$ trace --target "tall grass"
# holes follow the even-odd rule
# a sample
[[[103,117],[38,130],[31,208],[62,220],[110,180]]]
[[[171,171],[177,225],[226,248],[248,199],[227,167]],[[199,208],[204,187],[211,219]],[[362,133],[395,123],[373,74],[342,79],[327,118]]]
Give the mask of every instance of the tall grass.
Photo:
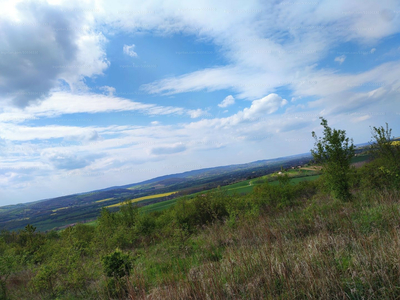
[[[161,277],[155,282],[149,282],[145,275],[147,264],[138,264],[133,275],[129,279],[129,294],[132,299],[395,299],[400,297],[400,238],[399,225],[400,217],[399,192],[383,192],[366,195],[361,194],[351,203],[343,203],[335,201],[329,197],[320,195],[301,207],[293,210],[274,214],[263,214],[254,218],[241,218],[234,227],[224,224],[215,223],[206,227],[200,234],[191,238],[190,243],[204,246],[189,258],[193,263],[193,267],[184,264],[180,269],[179,263],[175,262],[176,270]],[[185,261],[185,257],[177,260]]]

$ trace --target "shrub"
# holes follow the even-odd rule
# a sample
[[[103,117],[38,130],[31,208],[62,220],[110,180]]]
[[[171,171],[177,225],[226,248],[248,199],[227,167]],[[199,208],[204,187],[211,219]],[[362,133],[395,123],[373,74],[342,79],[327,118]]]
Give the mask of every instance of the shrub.
[[[370,147],[370,152],[375,159],[376,160],[374,165],[373,176],[379,179],[379,189],[383,186],[391,188],[400,188],[400,143],[396,142],[393,142],[394,137],[391,136],[392,129],[389,129],[387,122],[386,124],[386,128],[382,126],[380,127],[372,127],[372,135],[373,141]]]
[[[105,274],[109,277],[120,278],[126,275],[129,275],[130,271],[132,268],[132,263],[129,254],[125,254],[118,249],[112,253],[108,255],[103,256],[102,261],[104,269]]]
[[[353,141],[346,137],[346,132],[343,130],[338,130],[330,128],[326,120],[321,117],[321,124],[324,128],[324,135],[322,138],[318,138],[314,131],[311,135],[316,139],[315,148],[311,150],[311,152],[316,162],[322,163],[325,182],[329,189],[333,194],[335,198],[342,200],[349,200],[351,196],[350,191],[350,165],[352,157],[354,157],[354,148]]]

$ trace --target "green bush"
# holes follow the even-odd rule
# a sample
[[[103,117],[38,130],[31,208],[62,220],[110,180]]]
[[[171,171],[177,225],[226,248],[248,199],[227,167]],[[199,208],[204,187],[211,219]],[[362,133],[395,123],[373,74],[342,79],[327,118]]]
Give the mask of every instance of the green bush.
[[[12,249],[6,249],[5,251],[1,251],[0,254],[0,300],[7,299],[7,281],[8,279],[11,275],[19,270],[19,264],[18,257],[13,253]]]
[[[103,256],[102,261],[105,274],[109,277],[120,278],[126,275],[129,275],[132,268],[132,263],[129,254],[124,253],[117,249],[112,253],[108,255]]]
[[[31,283],[36,291],[42,295],[44,297],[48,295],[52,298],[54,298],[57,293],[57,286],[56,284],[58,275],[57,274],[57,267],[52,264],[45,264],[47,265],[42,265],[36,275],[33,279]]]
[[[392,129],[389,129],[387,122],[385,127],[372,127],[372,136],[373,140],[369,150],[371,154],[375,159],[374,168],[372,171],[373,176],[378,180],[379,184],[374,186],[380,187],[397,189],[400,188],[400,142],[394,141],[394,137],[391,135]]]

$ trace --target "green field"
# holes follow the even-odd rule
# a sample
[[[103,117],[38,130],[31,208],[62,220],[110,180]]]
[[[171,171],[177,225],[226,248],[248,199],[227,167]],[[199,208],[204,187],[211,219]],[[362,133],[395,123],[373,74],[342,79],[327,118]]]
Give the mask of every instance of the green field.
[[[277,176],[277,172],[272,174],[268,175],[257,178],[247,180],[230,185],[222,187],[220,189],[227,192],[228,195],[243,194],[247,194],[253,191],[254,187],[263,183],[254,184],[254,182],[259,181],[264,182],[269,179],[273,179],[268,183],[274,185],[280,184],[278,180],[273,180]],[[198,195],[204,194],[210,192],[217,190],[215,189],[211,189],[213,190],[203,191],[169,200],[153,204],[148,205],[141,208],[141,212],[148,213],[156,211],[161,211],[169,208],[174,205],[178,201],[184,199],[189,199],[193,198]],[[310,181],[315,180],[321,176],[314,171],[304,170],[291,170],[287,172],[291,178],[290,181],[291,184],[296,184],[303,181]]]
[[[360,156],[356,156],[352,158],[351,163],[355,163],[367,161],[370,157],[370,155],[358,155]]]
[[[174,199],[168,200],[145,206],[141,208],[141,211],[144,213],[148,213],[156,211],[161,211],[167,209],[172,206],[176,203],[177,199],[181,199],[180,198],[176,198]]]

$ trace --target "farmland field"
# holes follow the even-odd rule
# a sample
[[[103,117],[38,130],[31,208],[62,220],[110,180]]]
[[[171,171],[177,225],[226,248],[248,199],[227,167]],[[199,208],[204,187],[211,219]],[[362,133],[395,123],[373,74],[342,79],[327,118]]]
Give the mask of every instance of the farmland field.
[[[252,192],[255,186],[259,185],[265,182],[268,178],[275,179],[274,173],[258,178],[247,180],[230,185],[222,187],[220,189],[227,192],[227,194],[231,195],[238,194],[246,194]],[[194,197],[211,191],[215,191],[217,189],[213,189],[208,191],[204,191],[192,194],[153,204],[148,205],[141,208],[142,213],[149,213],[155,211],[160,211],[168,208],[174,205],[177,201],[185,199],[190,199]],[[316,171],[310,171],[304,172],[296,170],[290,170],[291,176],[290,183],[295,184],[304,181],[308,181],[315,180],[320,177],[320,174],[316,174]],[[274,180],[269,182],[269,184],[274,185],[280,184],[278,180]]]
[[[112,200],[115,198],[111,197],[113,198],[108,198],[96,201],[94,202],[96,203],[100,203]]]
[[[127,203],[127,202],[134,203],[139,202],[144,200],[161,198],[169,196],[178,192],[168,192],[170,193],[166,193],[160,194],[152,195],[141,197],[126,201],[111,205],[107,206],[107,208],[118,207]]]

